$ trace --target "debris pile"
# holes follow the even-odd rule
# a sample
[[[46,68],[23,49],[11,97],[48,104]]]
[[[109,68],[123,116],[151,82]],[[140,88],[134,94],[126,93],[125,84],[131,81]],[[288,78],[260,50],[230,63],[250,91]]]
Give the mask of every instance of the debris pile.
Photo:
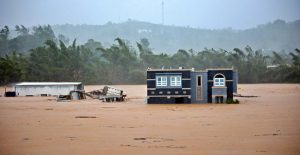
[[[16,92],[14,91],[7,91],[5,86],[5,91],[4,96],[7,97],[15,97],[16,96]]]
[[[233,93],[233,96],[236,97],[244,97],[248,98],[253,97],[258,97],[260,96],[250,95],[243,95],[235,93]]]
[[[69,95],[60,95],[57,97],[57,101],[62,102],[67,101],[65,102],[72,100],[77,100],[86,99],[86,95],[85,91],[81,91],[77,90],[78,91],[70,91]]]
[[[6,91],[4,95],[6,97],[15,97],[16,96],[16,92],[14,91]]]
[[[108,86],[104,86],[104,88],[99,90],[94,90],[90,92],[85,93],[85,95],[90,97],[94,99],[97,99],[108,102],[115,102],[113,101],[119,102],[124,101],[127,95],[123,94],[123,90],[118,89]]]

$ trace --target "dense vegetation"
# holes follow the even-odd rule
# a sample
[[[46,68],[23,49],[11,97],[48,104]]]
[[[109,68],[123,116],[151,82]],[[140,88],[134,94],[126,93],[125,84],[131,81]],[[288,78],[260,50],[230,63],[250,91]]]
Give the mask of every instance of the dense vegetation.
[[[246,83],[273,82],[300,82],[300,52],[298,48],[287,53],[273,51],[270,55],[263,54],[262,50],[254,50],[249,46],[243,48],[234,48],[233,50],[215,49],[205,49],[198,51],[192,49],[188,50],[180,49],[174,54],[155,54],[152,49],[148,40],[144,38],[132,45],[129,41],[118,38],[115,39],[114,44],[108,47],[104,47],[101,43],[90,39],[84,44],[78,46],[75,39],[69,46],[67,37],[60,35],[57,39],[50,26],[44,26],[34,27],[32,32],[23,26],[16,26],[17,36],[13,38],[9,36],[10,31],[8,27],[2,28],[0,32],[0,84],[3,85],[20,81],[81,81],[87,84],[145,84],[145,75],[147,67],[156,68],[175,68],[180,67],[200,69],[223,67],[233,67],[239,71],[239,82]],[[268,65],[275,65],[271,68],[267,68]]]
[[[120,23],[112,23],[110,22],[104,25],[73,25],[69,24],[63,25],[53,25],[53,31],[57,36],[61,34],[71,39],[77,38],[80,44],[85,42],[89,39],[93,39],[102,42],[104,46],[108,47],[112,44],[114,39],[118,37],[126,39],[133,43],[138,41],[142,38],[147,38],[151,44],[154,53],[165,52],[163,53],[172,54],[179,49],[192,49],[199,51],[205,48],[220,48],[228,50],[235,48],[243,48],[248,45],[255,49],[263,49],[264,52],[272,53],[272,50],[278,51],[283,50],[291,51],[296,47],[300,47],[300,21],[286,22],[283,20],[278,20],[249,29],[241,30],[234,30],[230,28],[216,30],[184,27],[180,27],[156,24],[131,20],[126,21],[128,22]]]

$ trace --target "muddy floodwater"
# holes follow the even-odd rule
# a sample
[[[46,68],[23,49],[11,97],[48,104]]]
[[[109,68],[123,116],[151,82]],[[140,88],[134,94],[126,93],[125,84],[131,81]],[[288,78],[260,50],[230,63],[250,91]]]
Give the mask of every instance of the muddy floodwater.
[[[57,155],[61,154],[106,155],[132,155],[151,154],[158,155],[163,154],[202,155],[248,155],[259,154],[282,155],[287,154],[300,155],[300,84],[242,84],[237,86],[239,94],[258,96],[249,98],[237,98],[241,104],[188,104],[146,105],[146,85],[126,85],[112,86],[121,89],[128,95],[126,102],[119,102],[109,103],[91,99],[67,102],[56,102],[55,97],[3,97],[4,87],[0,88],[1,95],[0,100],[0,155]],[[85,86],[86,91],[102,88],[102,86]]]

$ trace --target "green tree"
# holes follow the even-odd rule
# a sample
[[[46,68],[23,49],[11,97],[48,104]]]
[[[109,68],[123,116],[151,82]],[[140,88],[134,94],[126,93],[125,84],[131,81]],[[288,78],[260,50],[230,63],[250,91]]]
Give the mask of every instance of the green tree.
[[[119,84],[129,83],[131,80],[131,76],[129,75],[130,71],[134,69],[139,67],[137,55],[134,49],[130,47],[129,43],[127,43],[123,40],[119,38],[114,39],[117,43],[118,44],[114,44],[109,48],[101,48],[97,49],[102,52],[102,56],[104,60],[109,68],[108,76],[110,80],[110,83]]]
[[[3,26],[5,27],[1,29],[0,32],[0,56],[4,56],[4,55],[8,54],[9,50],[8,46],[9,42],[9,39],[8,39],[10,31],[9,30],[8,26]]]
[[[0,57],[0,85],[3,85],[11,83],[18,82],[25,79],[26,73],[25,69],[26,71],[27,62],[25,58],[20,54],[15,53],[17,52],[11,52],[13,53],[9,56],[7,55],[4,57]]]

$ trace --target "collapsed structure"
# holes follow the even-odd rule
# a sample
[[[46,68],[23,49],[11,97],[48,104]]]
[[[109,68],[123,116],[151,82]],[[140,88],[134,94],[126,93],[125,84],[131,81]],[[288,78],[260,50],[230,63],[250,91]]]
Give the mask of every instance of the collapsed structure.
[[[126,95],[124,93],[123,95],[123,90],[122,90],[108,86],[104,86],[104,88],[102,89],[96,90],[89,92],[85,92],[84,87],[84,85],[80,82],[22,82],[14,85],[13,89],[15,91],[5,92],[5,96],[57,96],[57,101],[64,101],[75,100],[86,99],[86,95],[94,99],[97,99],[102,100],[108,102],[113,102],[115,101],[120,102],[125,100]]]
[[[95,90],[86,93],[84,94],[94,99],[97,99],[108,102],[113,102],[115,101],[120,102],[125,100],[126,94],[123,94],[123,90],[122,90],[108,86],[104,86],[104,88],[103,89]]]
[[[147,73],[147,104],[158,103],[223,103],[227,101],[233,100],[233,93],[237,92],[238,75],[236,71],[232,68],[210,69],[203,70],[199,71],[195,71],[194,69],[186,69],[182,68],[176,69],[154,69],[148,68]]]

